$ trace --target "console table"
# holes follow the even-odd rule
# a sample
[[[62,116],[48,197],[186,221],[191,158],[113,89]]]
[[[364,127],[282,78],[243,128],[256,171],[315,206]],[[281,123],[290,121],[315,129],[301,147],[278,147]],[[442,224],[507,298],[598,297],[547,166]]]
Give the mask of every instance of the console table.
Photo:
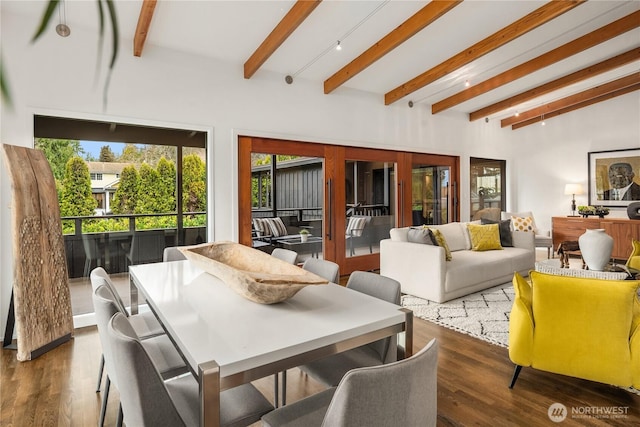
[[[604,229],[606,233],[615,239],[612,254],[612,258],[622,260],[627,260],[632,249],[631,244],[632,239],[640,240],[640,221],[622,218],[574,217],[552,217],[552,231],[553,247],[557,248],[560,243],[564,241],[577,241],[580,236],[585,233],[586,229]]]

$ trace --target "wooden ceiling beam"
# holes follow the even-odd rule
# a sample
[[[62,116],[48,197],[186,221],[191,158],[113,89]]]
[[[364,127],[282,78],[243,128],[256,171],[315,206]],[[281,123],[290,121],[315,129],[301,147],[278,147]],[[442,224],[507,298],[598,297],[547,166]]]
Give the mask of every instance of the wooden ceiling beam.
[[[573,0],[569,1],[550,1],[541,7],[490,36],[457,54],[451,58],[385,94],[385,105],[388,105],[414,92],[448,74],[523,35],[581,4],[587,0]]]
[[[640,60],[640,46],[624,53],[590,66],[537,87],[503,100],[473,112],[470,115],[470,121],[476,120],[507,109],[515,107],[522,103],[563,88],[595,76],[614,69],[632,62]]]
[[[432,1],[377,42],[360,55],[330,77],[324,83],[324,93],[328,94],[340,86],[378,60],[452,9],[463,1],[461,0],[453,1]]]
[[[563,45],[515,67],[457,93],[432,105],[432,113],[435,114],[521,78],[525,76],[611,39],[640,26],[640,10],[624,17]],[[471,121],[485,117],[497,111],[487,113],[484,109],[470,114]]]
[[[144,0],[142,4],[140,12],[134,37],[134,45],[133,49],[135,57],[140,57],[146,40],[156,5],[157,0]]]
[[[550,118],[598,103],[635,91],[640,90],[640,83],[638,83],[612,92],[560,109],[545,115],[544,119],[546,120]],[[542,117],[537,116],[522,122],[516,123],[512,125],[512,131],[542,121]]]
[[[505,127],[537,117],[546,117],[550,114],[561,109],[569,107],[610,93],[640,83],[640,72],[636,72],[627,76],[592,88],[533,109],[524,112],[520,112],[518,116],[512,116],[505,119],[501,120],[501,127]]]
[[[297,0],[289,11],[277,25],[251,56],[244,64],[244,79],[250,79],[255,73],[264,63],[315,9],[319,5],[322,0]]]

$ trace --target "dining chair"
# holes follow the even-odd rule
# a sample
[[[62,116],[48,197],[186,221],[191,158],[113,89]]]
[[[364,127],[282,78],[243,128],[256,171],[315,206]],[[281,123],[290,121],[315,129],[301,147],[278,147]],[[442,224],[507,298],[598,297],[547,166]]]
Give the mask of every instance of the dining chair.
[[[130,316],[130,320],[137,334],[143,339],[165,334],[165,332],[153,313],[149,311]],[[115,304],[122,313],[129,316],[128,312],[125,305],[108,273],[102,267],[98,267],[90,272],[90,279],[93,293],[99,286],[103,285],[109,288],[112,294]],[[101,356],[96,392],[100,392],[104,368],[104,356]]]
[[[108,322],[107,337],[113,353],[124,418],[127,425],[134,426],[200,426],[200,403],[198,383],[191,374],[164,382],[159,374],[158,370],[144,344],[136,335],[127,317],[117,312]],[[220,393],[220,426],[237,427],[247,426],[258,421],[260,417],[274,408],[252,384],[244,384]]]
[[[180,248],[175,246],[173,247],[168,247],[164,248],[163,253],[163,262],[181,261],[187,259],[185,255],[177,248]]]
[[[411,357],[395,362],[378,366],[353,369],[346,374],[337,386],[274,410],[262,417],[263,427],[312,427],[316,426],[347,427],[356,426],[379,427],[395,426],[414,427],[435,426],[437,418],[437,376],[438,342],[433,338],[425,347]]]
[[[327,260],[310,257],[305,261],[302,267],[303,269],[311,272],[323,278],[328,280],[333,283],[339,283],[339,266],[335,263]]]
[[[105,333],[108,322],[114,314],[119,313],[126,317],[119,309],[115,301],[114,295],[106,285],[99,285],[92,296],[98,331],[103,351],[103,357],[107,372],[99,422],[99,426],[103,425],[111,382],[120,390],[114,363],[112,348],[106,338]],[[188,372],[186,365],[170,340],[166,335],[160,335],[142,340],[142,344],[150,355],[163,378],[171,378]]]
[[[336,386],[347,372],[353,369],[366,366],[374,366],[397,361],[397,339],[395,335],[375,342],[305,364],[299,367],[302,371],[323,384],[330,386]],[[349,277],[346,287],[400,306],[400,283],[393,279],[370,272],[354,271]]]
[[[290,250],[282,248],[276,248],[272,251],[271,255],[279,259],[287,262],[291,264],[295,264],[298,256],[297,252]]]

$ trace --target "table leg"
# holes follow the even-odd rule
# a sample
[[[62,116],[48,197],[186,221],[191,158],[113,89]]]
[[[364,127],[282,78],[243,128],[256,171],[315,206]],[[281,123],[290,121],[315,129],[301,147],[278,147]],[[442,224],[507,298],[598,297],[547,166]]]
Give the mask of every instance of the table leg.
[[[220,378],[219,365],[214,361],[198,365],[199,377],[200,415],[200,427],[220,427]]]
[[[132,278],[130,276],[130,309],[131,315],[139,314],[138,313],[138,290]]]
[[[410,358],[413,354],[413,311],[405,308],[400,309],[405,313],[405,323],[404,327],[405,331],[405,353],[404,351],[405,358]]]

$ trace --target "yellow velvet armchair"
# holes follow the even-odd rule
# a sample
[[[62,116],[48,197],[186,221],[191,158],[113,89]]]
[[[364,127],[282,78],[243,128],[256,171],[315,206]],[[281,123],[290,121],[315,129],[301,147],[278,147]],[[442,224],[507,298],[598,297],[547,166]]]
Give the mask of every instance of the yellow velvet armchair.
[[[620,281],[578,278],[546,274],[532,271],[530,275],[531,285],[519,273],[514,275],[513,283],[516,295],[510,316],[509,333],[509,357],[516,366],[509,388],[513,388],[522,367],[531,367],[541,370],[619,386],[640,388],[640,301],[637,294],[640,280],[624,280]]]
[[[626,263],[626,266],[640,271],[640,241],[632,239],[632,251]]]

